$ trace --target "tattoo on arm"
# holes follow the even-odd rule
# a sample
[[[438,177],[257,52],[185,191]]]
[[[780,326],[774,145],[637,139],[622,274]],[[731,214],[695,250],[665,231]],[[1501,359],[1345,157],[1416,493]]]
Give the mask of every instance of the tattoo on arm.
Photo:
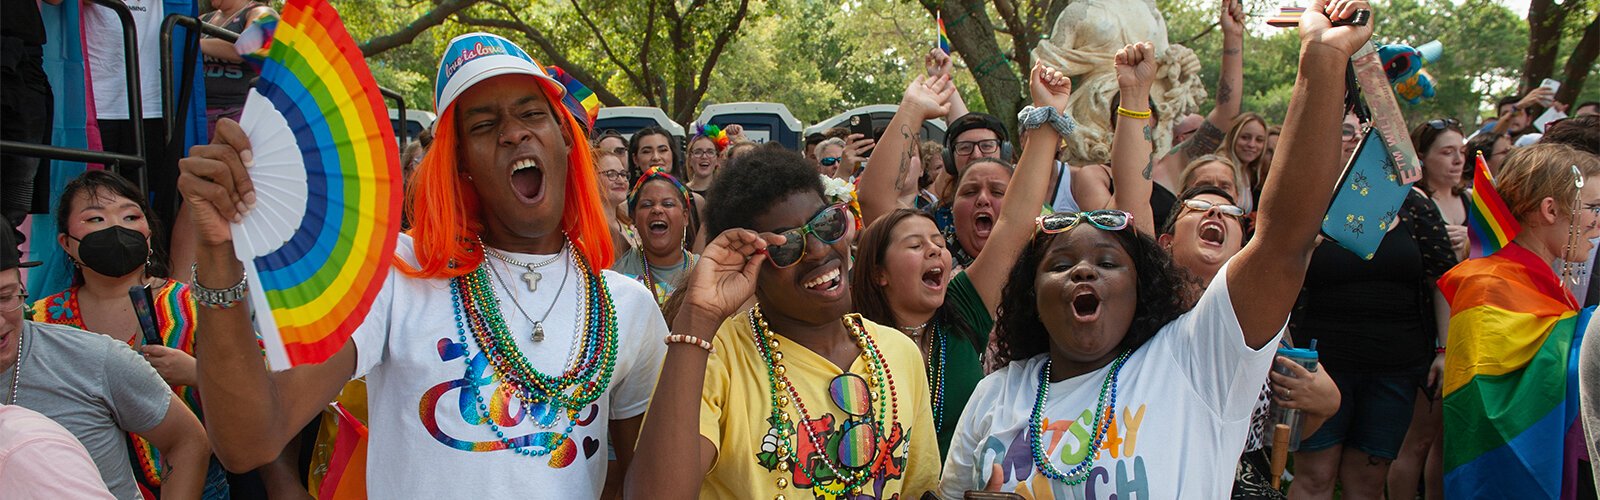
[[[1152,143],[1152,145],[1154,141],[1153,136],[1153,130],[1150,124],[1143,125],[1143,136],[1146,141]]]
[[[900,160],[895,184],[896,196],[904,190],[905,185],[909,172],[910,161],[916,144],[912,139],[908,126],[902,125],[900,133],[906,145],[901,156]]]
[[[1233,89],[1228,79],[1224,78],[1219,84],[1218,93],[1218,106],[1229,103],[1233,100]]]
[[[1151,159],[1147,160],[1147,165],[1141,173],[1144,180],[1151,180],[1153,172],[1154,160],[1153,155]]]

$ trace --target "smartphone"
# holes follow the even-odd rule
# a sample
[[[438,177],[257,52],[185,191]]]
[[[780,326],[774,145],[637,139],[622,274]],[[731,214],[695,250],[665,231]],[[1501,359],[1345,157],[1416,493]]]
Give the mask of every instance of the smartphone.
[[[141,285],[136,285],[129,288],[128,292],[141,328],[144,345],[164,345],[157,328],[152,303],[153,301],[148,287]]]
[[[1550,78],[1544,78],[1539,86],[1549,88],[1552,93],[1558,92],[1561,86],[1561,82]]]
[[[872,137],[874,132],[873,121],[870,115],[863,114],[850,116],[850,132],[853,134],[859,134],[863,137],[868,138]]]

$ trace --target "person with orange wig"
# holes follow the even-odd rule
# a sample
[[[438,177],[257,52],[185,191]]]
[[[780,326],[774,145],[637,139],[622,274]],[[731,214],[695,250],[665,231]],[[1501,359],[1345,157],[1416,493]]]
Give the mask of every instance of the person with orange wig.
[[[374,498],[598,498],[608,471],[607,441],[614,444],[619,474],[625,470],[665,352],[666,326],[649,291],[637,282],[608,270],[615,254],[583,125],[562,102],[566,90],[524,51],[503,37],[475,32],[453,39],[441,58],[435,89],[435,110],[439,116],[434,143],[415,174],[408,210],[413,227],[397,244],[396,261],[365,320],[345,346],[329,360],[274,373],[265,369],[249,318],[236,293],[246,286],[227,225],[253,206],[256,197],[246,169],[252,159],[249,142],[235,122],[222,120],[214,144],[197,147],[181,162],[183,195],[192,204],[200,248],[194,287],[215,292],[198,317],[207,344],[198,353],[200,387],[207,393],[208,429],[218,456],[230,470],[250,470],[278,456],[284,445],[353,378],[366,377],[369,393],[367,493]]]

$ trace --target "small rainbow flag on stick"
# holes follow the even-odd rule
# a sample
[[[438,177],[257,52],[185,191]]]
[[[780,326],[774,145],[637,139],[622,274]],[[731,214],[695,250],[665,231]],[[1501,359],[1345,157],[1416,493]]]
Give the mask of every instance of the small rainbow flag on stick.
[[[1520,231],[1520,225],[1514,218],[1494,187],[1492,175],[1489,171],[1481,154],[1476,157],[1475,170],[1467,218],[1470,245],[1469,258],[1488,257],[1509,243]]]
[[[563,100],[570,112],[588,127],[592,128],[597,116],[600,104],[593,91],[558,66],[549,66],[545,70],[562,84],[566,91]]]
[[[237,256],[244,263],[252,305],[270,366],[279,370],[302,364],[323,362],[341,349],[369,312],[388,275],[398,236],[402,197],[398,149],[387,110],[367,63],[335,11],[325,0],[287,0],[279,21],[253,25],[235,46],[238,52],[260,68],[260,76],[248,95],[240,122],[255,154],[250,176],[258,194],[257,206],[231,227]]]
[[[948,55],[953,53],[952,52],[950,43],[945,26],[942,20],[942,13],[936,13],[937,35],[937,40],[938,48]]]

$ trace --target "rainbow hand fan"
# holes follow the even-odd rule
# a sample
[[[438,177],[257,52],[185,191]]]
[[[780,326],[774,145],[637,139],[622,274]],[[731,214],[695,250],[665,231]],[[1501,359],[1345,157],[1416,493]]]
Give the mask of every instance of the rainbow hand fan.
[[[257,22],[240,40],[236,49],[259,67],[261,76],[248,96],[240,123],[251,142],[254,164],[249,171],[258,196],[257,206],[232,228],[236,255],[243,263],[250,286],[250,298],[271,367],[279,370],[302,364],[323,362],[337,352],[364,320],[389,271],[399,229],[402,192],[397,146],[385,106],[369,69],[334,9],[323,0],[288,0],[278,21]]]

